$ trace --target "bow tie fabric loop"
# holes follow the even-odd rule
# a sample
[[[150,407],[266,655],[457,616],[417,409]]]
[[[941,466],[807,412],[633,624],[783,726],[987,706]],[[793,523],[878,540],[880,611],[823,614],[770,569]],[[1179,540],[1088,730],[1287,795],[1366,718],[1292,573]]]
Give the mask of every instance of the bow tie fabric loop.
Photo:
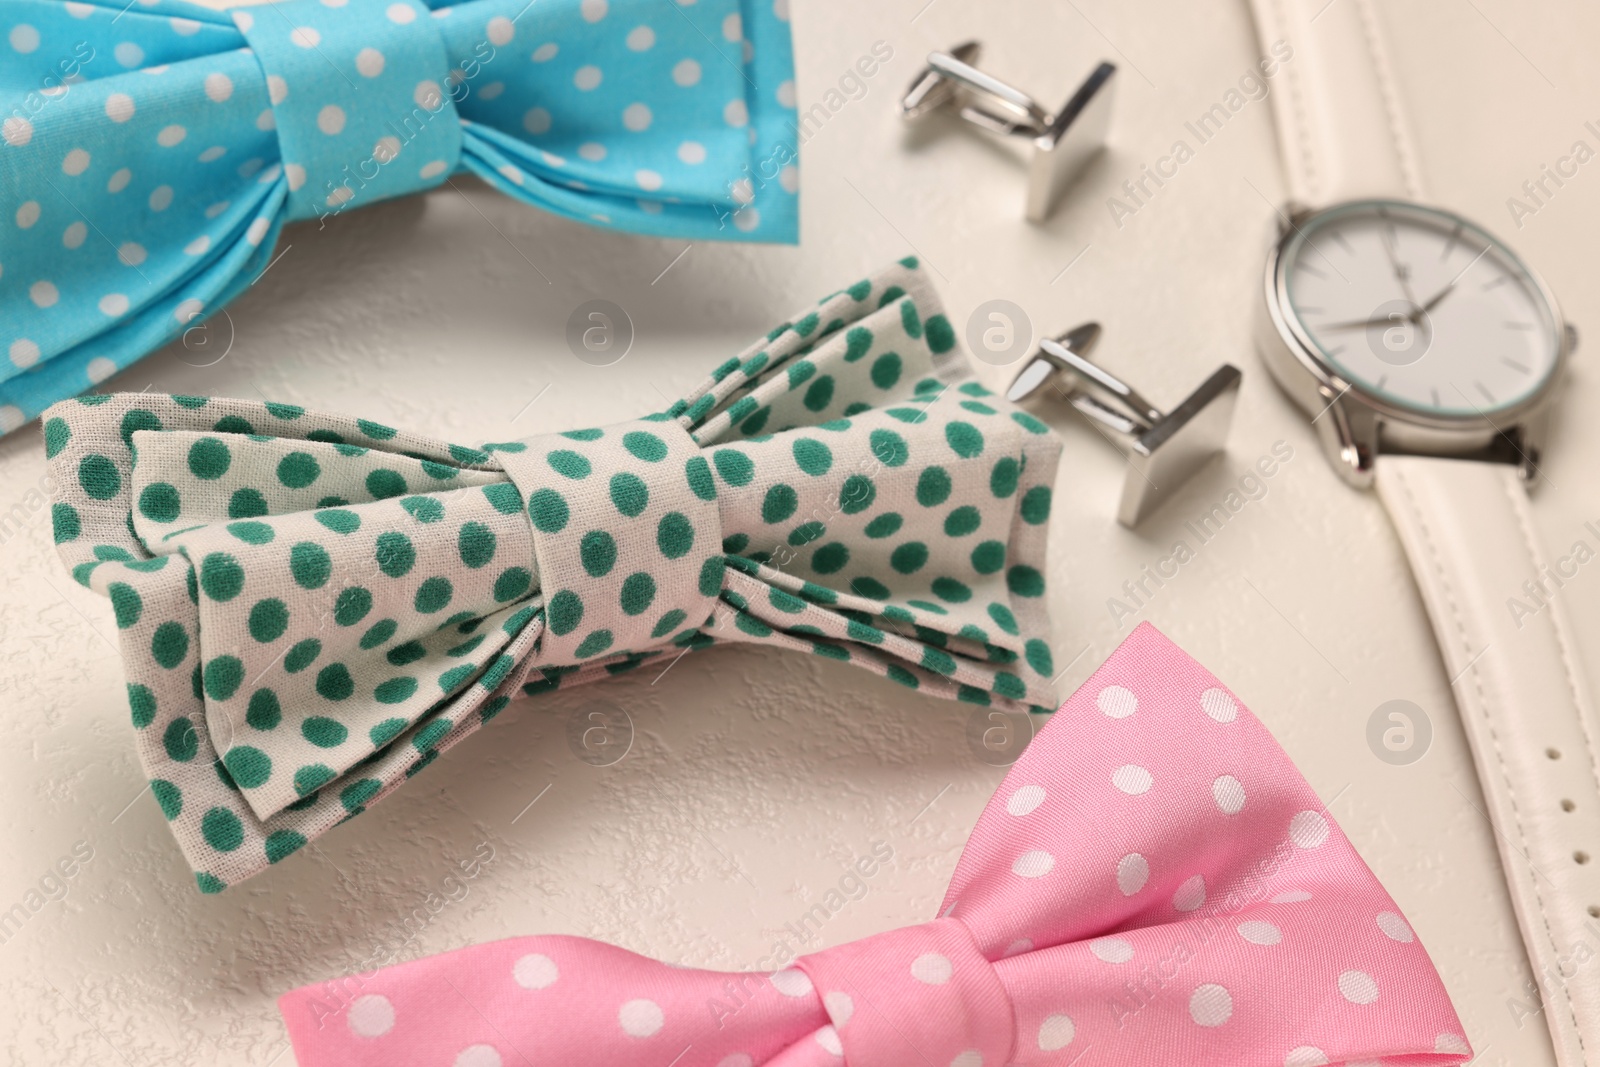
[[[294,0],[227,12],[174,0],[129,5],[101,0],[12,0],[0,7],[0,34],[25,44],[0,70],[0,208],[9,225],[0,260],[0,434],[16,429],[54,402],[92,387],[221,309],[266,270],[282,226],[438,186],[457,174],[472,173],[511,197],[589,224],[660,236],[792,243],[797,237],[798,160],[787,6],[759,0],[702,0],[690,6],[651,0],[475,0],[430,9],[419,0]]]
[[[1010,992],[961,920],[945,917],[799,957],[793,971],[805,976],[831,1022],[831,1034],[820,1030],[822,1051],[830,1053],[835,1045],[849,1067],[893,1067],[914,1062],[918,1053],[932,1063],[956,1063],[964,1067],[1017,1062],[1009,1058],[1017,1028]]]
[[[696,628],[715,611],[725,568],[721,522],[714,476],[698,445],[676,421],[658,419],[533,438],[522,451],[498,453],[498,458],[527,505],[540,584],[544,592],[546,634],[541,640],[541,658],[553,664],[576,665],[619,650],[643,651]]]
[[[581,937],[529,936],[484,944],[293,990],[278,1001],[301,1067],[602,1062],[626,1067],[675,1062],[685,1067],[1064,1067],[1118,1067],[1167,1062],[1212,1067],[1272,1067],[1381,1062],[1433,1067],[1463,1063],[1473,1055],[1438,974],[1409,924],[1270,734],[1216,678],[1143,623],[1037,733],[985,809],[960,859],[938,919],[808,954],[786,935],[764,956],[760,972],[730,973],[676,967]]]
[[[269,9],[233,11],[232,18],[263,71],[272,110],[257,117],[275,130],[288,198],[283,218],[290,222],[327,216],[358,200],[364,204],[421,191],[443,183],[459,164],[463,135],[453,93],[464,81],[447,90],[451,65],[436,19],[417,0],[356,0],[332,7],[315,0],[288,0]]]
[[[927,694],[1009,709],[1049,710],[1053,670],[1044,600],[1046,535],[1060,442],[1042,424],[966,378],[950,326],[923,271],[912,258],[834,294],[761,339],[665,412],[642,419],[465,448],[354,417],[317,415],[294,405],[195,397],[92,395],[52,407],[43,423],[46,452],[63,492],[53,508],[54,537],[76,580],[110,598],[123,652],[137,745],[154,794],[207,892],[249,876],[386,796],[521,695],[605,679],[653,659],[730,641],[765,644],[849,662]]]

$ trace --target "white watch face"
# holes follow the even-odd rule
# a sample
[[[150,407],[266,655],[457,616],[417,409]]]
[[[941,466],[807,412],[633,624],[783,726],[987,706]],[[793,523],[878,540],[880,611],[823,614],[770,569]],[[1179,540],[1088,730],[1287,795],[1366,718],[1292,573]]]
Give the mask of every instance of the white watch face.
[[[1284,246],[1280,273],[1290,318],[1331,368],[1358,389],[1392,405],[1434,416],[1480,417],[1513,407],[1537,394],[1556,369],[1561,342],[1556,314],[1537,283],[1515,254],[1480,228],[1450,213],[1401,202],[1361,201],[1334,207],[1305,219]]]

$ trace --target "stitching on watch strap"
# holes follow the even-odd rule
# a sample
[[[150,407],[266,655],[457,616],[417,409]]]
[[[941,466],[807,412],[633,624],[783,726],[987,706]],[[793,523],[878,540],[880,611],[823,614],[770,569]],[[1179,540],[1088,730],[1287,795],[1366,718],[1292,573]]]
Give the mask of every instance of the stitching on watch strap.
[[[1555,635],[1569,692],[1584,741],[1590,773],[1595,782],[1597,795],[1600,795],[1600,757],[1585,714],[1565,628],[1557,611],[1551,611],[1548,619]],[[1518,476],[1512,473],[1501,480],[1523,536],[1525,546],[1538,574],[1547,567],[1538,548],[1526,506],[1527,496],[1513,480]]]
[[[1467,668],[1478,694],[1481,717],[1492,741],[1497,767],[1509,801],[1522,856],[1534,874],[1530,881],[1547,941],[1552,951],[1558,956],[1560,951],[1539,884],[1542,875],[1532,861],[1514,786],[1507,771],[1503,750],[1493,719],[1488,710],[1489,703],[1474,659]],[[1407,511],[1427,552],[1434,573],[1447,604],[1464,653],[1470,656],[1472,650],[1454,589],[1437,547],[1425,512],[1420,506],[1412,490],[1406,471],[1400,466],[1393,466],[1391,470],[1404,495]],[[1575,1008],[1562,983],[1559,995],[1566,1007],[1581,1052],[1583,1043]],[[1529,967],[1537,967],[1530,958]]]
[[[1393,75],[1380,39],[1375,14],[1369,0],[1355,0],[1360,18],[1363,39],[1370,57],[1384,105],[1386,122],[1400,168],[1407,196],[1415,200],[1421,196],[1420,168],[1413,147],[1403,129],[1403,119]]]
[[[1310,135],[1310,127],[1305,98],[1305,87],[1298,66],[1284,63],[1280,69],[1287,77],[1294,129],[1285,133],[1292,132],[1294,144],[1284,144],[1285,175],[1292,197],[1299,193],[1312,202],[1320,200],[1320,170]],[[1285,14],[1285,0],[1269,0],[1276,17],[1277,27],[1287,38],[1290,24]],[[1298,156],[1303,188],[1297,191],[1291,155]],[[1265,32],[1261,36],[1270,34],[1271,28],[1261,27]]]

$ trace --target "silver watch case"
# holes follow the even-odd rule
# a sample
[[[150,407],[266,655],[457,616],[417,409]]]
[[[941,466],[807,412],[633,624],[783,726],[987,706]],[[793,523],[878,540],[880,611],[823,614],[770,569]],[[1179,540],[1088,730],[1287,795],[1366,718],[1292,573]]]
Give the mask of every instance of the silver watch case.
[[[1539,275],[1516,257],[1549,309],[1560,341],[1555,366],[1536,394],[1491,416],[1432,416],[1398,407],[1343,378],[1324,358],[1289,310],[1283,259],[1291,237],[1315,216],[1366,201],[1347,201],[1316,209],[1290,204],[1281,212],[1278,237],[1267,259],[1254,331],[1256,346],[1277,383],[1311,418],[1326,454],[1343,480],[1362,490],[1372,485],[1374,462],[1379,454],[1413,454],[1512,463],[1531,484],[1537,473],[1551,404],[1576,344],[1576,331],[1565,321],[1552,291]],[[1434,206],[1387,199],[1380,202],[1450,216],[1508,248],[1480,225]]]

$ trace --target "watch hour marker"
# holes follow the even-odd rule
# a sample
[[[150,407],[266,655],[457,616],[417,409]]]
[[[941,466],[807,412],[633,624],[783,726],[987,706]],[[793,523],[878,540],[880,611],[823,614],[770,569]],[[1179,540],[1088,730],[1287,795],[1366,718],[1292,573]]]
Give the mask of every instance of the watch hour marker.
[[[1486,399],[1489,403],[1493,404],[1497,402],[1494,396],[1484,384],[1480,381],[1475,380],[1474,384],[1477,389]]]
[[[1385,374],[1378,378],[1375,384],[1375,388],[1380,391],[1384,389],[1389,376]]]
[[[1299,310],[1302,316],[1309,314],[1319,314],[1325,310],[1320,307],[1301,306]]]
[[[1508,321],[1502,324],[1506,329],[1521,330],[1530,330],[1534,328],[1534,325],[1530,323]]]
[[[1393,221],[1385,210],[1379,209],[1379,215],[1383,220],[1384,230],[1387,235],[1389,246],[1391,250],[1398,251],[1398,235]]]
[[[1340,345],[1330,349],[1325,349],[1325,354],[1330,358],[1335,357],[1342,353],[1346,347],[1345,345]]]
[[[1333,235],[1333,239],[1347,254],[1354,255],[1354,250],[1343,233],[1336,231]]]
[[[1502,362],[1508,366],[1518,371],[1519,373],[1526,374],[1530,373],[1530,368],[1526,365],[1508,357],[1503,357]]]
[[[1430,390],[1433,407],[1441,407],[1441,400],[1437,388],[1433,388]]]
[[[1504,284],[1510,280],[1510,276],[1502,273],[1480,288],[1483,291],[1489,291],[1498,287]]]
[[[1457,245],[1462,232],[1462,226],[1458,223],[1451,232],[1449,241],[1445,245],[1440,257],[1441,262],[1446,260]]]
[[[1297,265],[1299,269],[1319,279],[1325,279],[1327,276],[1324,272],[1310,264],[1305,258],[1301,258]]]

